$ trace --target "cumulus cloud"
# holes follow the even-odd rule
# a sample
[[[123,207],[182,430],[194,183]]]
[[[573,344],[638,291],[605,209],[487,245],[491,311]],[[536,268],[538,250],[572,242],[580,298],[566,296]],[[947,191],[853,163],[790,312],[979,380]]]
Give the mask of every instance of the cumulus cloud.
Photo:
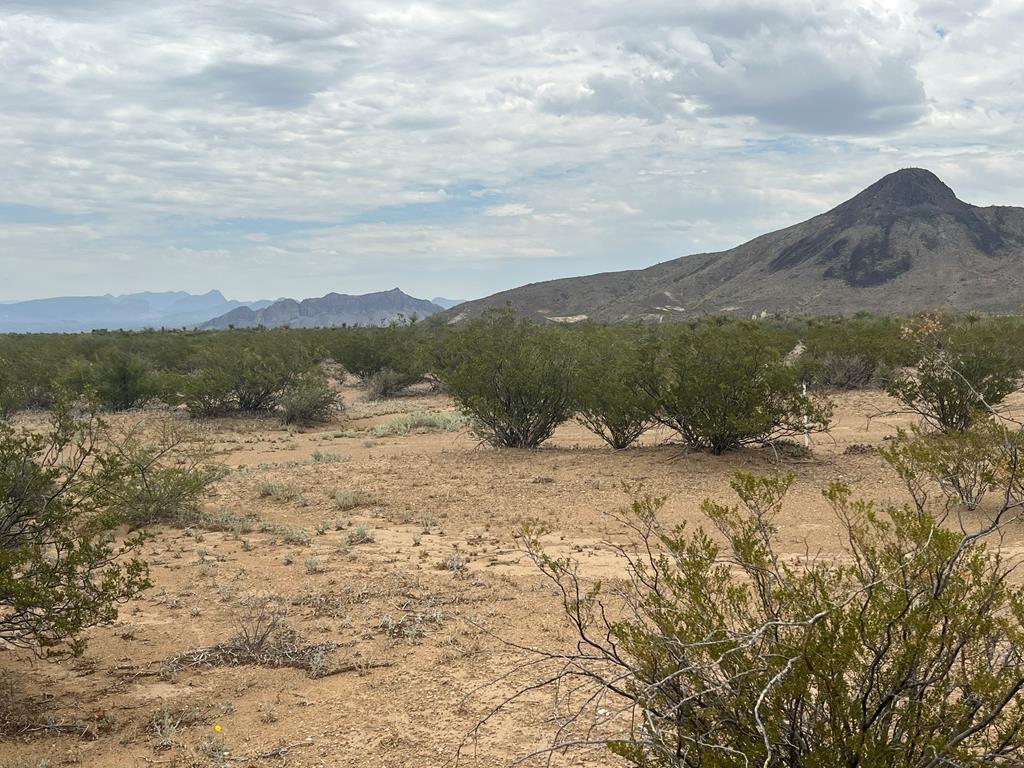
[[[972,202],[1021,204],[1021,62],[1011,54],[1024,27],[1024,11],[1015,0],[772,0],[704,0],[670,5],[659,0],[490,3],[483,0],[389,0],[207,1],[0,0],[0,156],[6,182],[0,190],[0,252],[7,276],[0,300],[66,292],[215,287],[247,296],[374,290],[403,275],[403,288],[426,295],[480,295],[532,280],[649,264],[694,252],[720,249],[822,211],[897,166],[929,166]]]

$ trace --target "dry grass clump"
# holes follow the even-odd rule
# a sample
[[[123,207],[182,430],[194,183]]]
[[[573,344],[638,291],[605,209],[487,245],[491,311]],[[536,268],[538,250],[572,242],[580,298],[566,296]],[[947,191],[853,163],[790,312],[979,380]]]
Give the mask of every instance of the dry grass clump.
[[[457,432],[467,427],[469,423],[467,417],[460,413],[439,413],[420,412],[411,414],[404,414],[369,429],[368,434],[378,437],[414,434],[425,434],[431,432]]]
[[[260,498],[268,498],[278,502],[292,502],[301,507],[307,506],[309,502],[302,492],[302,488],[298,484],[267,480],[260,480],[257,486],[257,491]]]
[[[165,667],[170,672],[207,667],[252,665],[273,668],[289,667],[306,670],[311,678],[323,677],[331,672],[327,663],[330,652],[338,646],[335,642],[305,643],[298,631],[284,624],[287,613],[286,603],[276,594],[258,594],[245,599],[242,604],[243,609],[237,620],[238,633],[230,639],[217,645],[194,649],[165,661]]]

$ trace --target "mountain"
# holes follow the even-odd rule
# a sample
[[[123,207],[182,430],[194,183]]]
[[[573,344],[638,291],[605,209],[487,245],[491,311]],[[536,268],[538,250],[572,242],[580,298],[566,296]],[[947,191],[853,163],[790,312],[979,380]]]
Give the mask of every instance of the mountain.
[[[242,306],[200,325],[203,329],[222,329],[231,326],[243,328],[262,326],[271,327],[286,325],[298,328],[327,327],[345,325],[379,325],[411,316],[425,317],[442,311],[442,307],[425,300],[411,297],[396,288],[389,291],[357,295],[331,293],[322,297],[302,300],[282,299],[262,309],[254,310]]]
[[[184,292],[140,293],[120,295],[57,297],[10,303],[0,305],[0,332],[81,332],[100,328],[115,329],[139,329],[147,327],[176,327],[191,326],[244,305],[241,301],[228,300],[219,291],[213,290],[205,294],[195,295]],[[259,308],[269,305],[269,301],[258,301],[248,305]]]
[[[686,319],[706,314],[726,313],[742,316],[766,313],[828,315],[870,311],[885,313],[910,313],[938,308],[958,311],[1017,312],[1024,306],[1024,208],[1003,206],[977,207],[961,201],[936,175],[924,169],[908,168],[887,175],[846,202],[807,221],[759,237],[730,250],[682,257],[649,268],[536,283],[463,304],[446,314],[450,322],[476,315],[487,308],[512,305],[519,314],[565,323],[590,318],[601,321]]]
[[[431,303],[432,303],[444,309],[449,309],[458,305],[464,303],[465,299],[449,299],[441,297],[436,297],[431,299]]]

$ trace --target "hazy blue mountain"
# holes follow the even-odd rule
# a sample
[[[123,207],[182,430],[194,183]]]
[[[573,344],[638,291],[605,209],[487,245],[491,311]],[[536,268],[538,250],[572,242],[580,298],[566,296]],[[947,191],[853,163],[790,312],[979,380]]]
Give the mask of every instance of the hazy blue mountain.
[[[412,297],[397,289],[360,295],[331,293],[322,297],[302,300],[282,299],[262,309],[239,307],[199,326],[208,329],[222,329],[230,326],[244,328],[261,326],[268,327],[288,326],[299,328],[326,327],[346,325],[379,325],[415,316],[422,318],[442,311],[442,307],[429,301]]]
[[[149,292],[121,295],[55,297],[3,304],[0,304],[0,332],[79,332],[102,328],[113,329],[139,329],[149,327],[172,327],[193,326],[238,307],[249,306],[259,310],[272,302],[264,300],[247,303],[226,299],[217,289],[204,294],[198,295],[181,292]]]
[[[432,303],[445,309],[449,309],[465,302],[467,300],[461,299],[449,299],[441,297],[436,297],[430,300]]]

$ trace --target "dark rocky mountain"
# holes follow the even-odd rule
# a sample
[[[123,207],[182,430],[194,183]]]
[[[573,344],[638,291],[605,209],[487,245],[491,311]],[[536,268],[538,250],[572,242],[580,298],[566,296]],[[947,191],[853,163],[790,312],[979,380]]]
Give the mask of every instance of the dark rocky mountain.
[[[33,300],[0,305],[0,332],[82,332],[100,328],[115,329],[139,329],[147,327],[176,327],[193,326],[212,317],[242,306],[243,302],[226,299],[219,291],[214,290],[204,294],[195,295],[184,292],[149,292],[121,295],[58,297]],[[259,301],[248,305],[257,308],[268,306],[270,301]]]
[[[240,307],[204,323],[200,327],[206,329],[222,329],[231,326],[240,328],[289,326],[299,328],[327,327],[345,325],[381,325],[397,320],[408,319],[415,315],[421,318],[440,312],[442,308],[428,301],[411,297],[396,288],[388,291],[357,295],[331,293],[322,297],[302,300],[282,299],[262,309],[254,310],[247,307]]]
[[[832,315],[859,312],[911,313],[936,308],[961,311],[1014,312],[1024,309],[1024,208],[1001,206],[978,207],[960,201],[949,187],[928,170],[912,168],[889,174],[844,203],[812,219],[760,237],[727,251],[687,256],[643,269],[536,283],[463,304],[445,314],[452,321],[476,315],[486,308],[512,305],[519,314],[567,323],[588,318],[605,321],[686,319],[706,314],[726,313],[745,316],[767,313]]]

